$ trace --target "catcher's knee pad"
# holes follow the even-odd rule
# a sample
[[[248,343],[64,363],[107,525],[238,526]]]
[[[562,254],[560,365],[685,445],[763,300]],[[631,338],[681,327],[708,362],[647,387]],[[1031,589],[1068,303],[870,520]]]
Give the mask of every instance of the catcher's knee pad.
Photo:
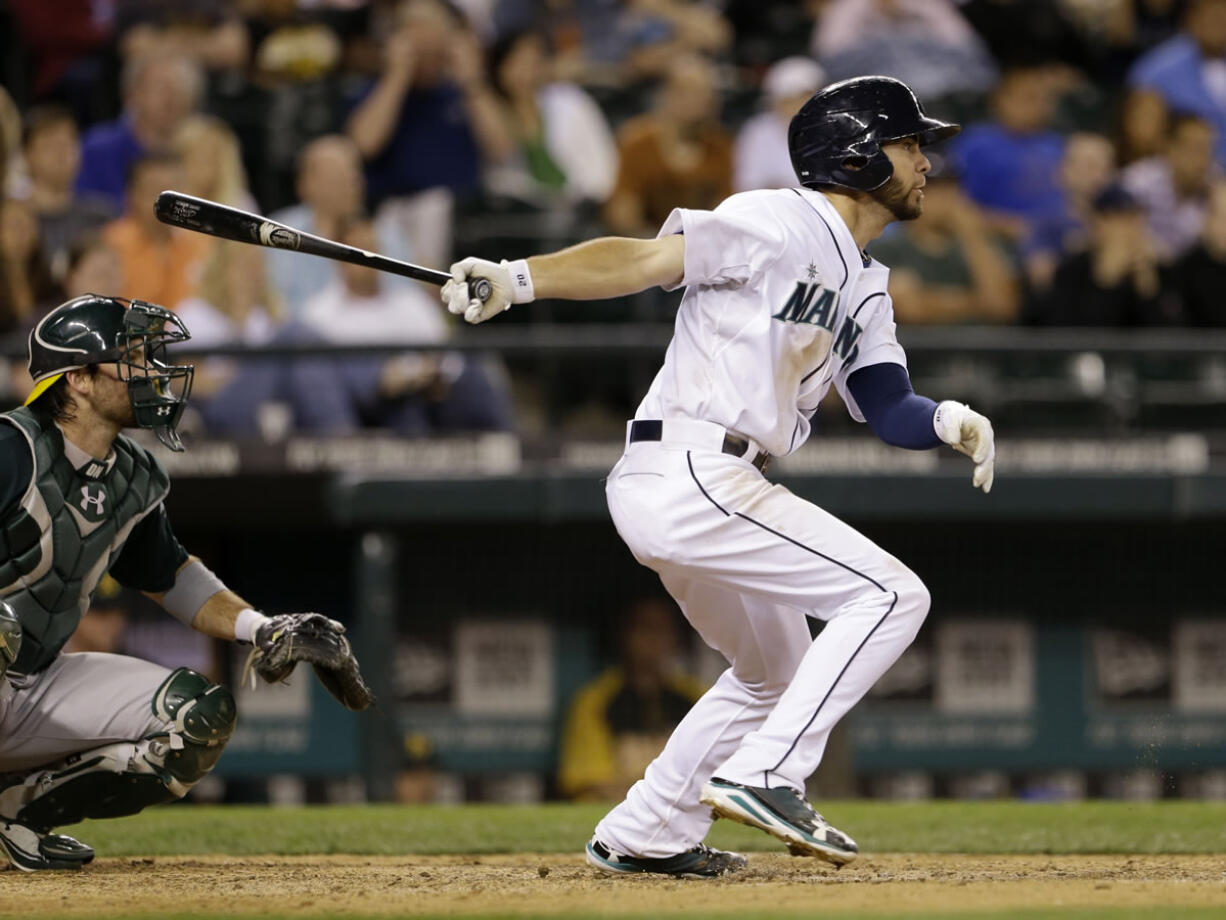
[[[164,803],[182,796],[214,766],[234,728],[237,713],[231,692],[190,669],[181,668],[171,673],[156,692],[151,707],[165,727],[138,741],[113,743],[70,756],[54,766],[33,772],[23,781],[0,792],[0,817],[8,817],[41,832],[88,818],[105,818],[133,814],[150,805]]]
[[[183,790],[177,793],[181,796],[216,764],[236,725],[236,704],[228,688],[213,683],[196,671],[181,667],[170,674],[155,694],[153,704],[154,714],[167,725],[167,731],[150,736],[147,740],[163,740],[169,748],[164,757],[164,769]]]

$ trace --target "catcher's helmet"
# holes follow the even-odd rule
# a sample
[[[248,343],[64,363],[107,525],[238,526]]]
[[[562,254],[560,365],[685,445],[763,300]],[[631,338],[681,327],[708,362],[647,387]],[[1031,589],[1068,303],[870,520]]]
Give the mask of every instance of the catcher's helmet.
[[[191,338],[183,323],[171,311],[142,301],[88,294],[67,301],[49,313],[31,331],[28,342],[29,372],[35,384],[25,403],[31,405],[69,370],[113,362],[120,378],[128,387],[135,426],[154,430],[162,443],[173,450],[183,450],[176,428],[190,393],[194,372],[193,365],[167,365],[165,346]]]
[[[872,191],[884,185],[892,176],[893,166],[881,147],[882,143],[915,135],[923,146],[958,134],[960,126],[929,117],[910,88],[899,80],[883,76],[864,76],[837,82],[815,93],[791,120],[788,135],[789,150],[793,166],[802,185],[811,188],[833,185],[863,191]]]

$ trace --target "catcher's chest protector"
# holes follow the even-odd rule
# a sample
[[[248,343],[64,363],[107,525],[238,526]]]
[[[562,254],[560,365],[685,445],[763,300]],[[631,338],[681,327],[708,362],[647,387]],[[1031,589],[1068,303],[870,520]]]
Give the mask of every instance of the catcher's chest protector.
[[[135,524],[160,504],[169,490],[169,477],[153,455],[121,435],[114,443],[115,458],[109,469],[99,460],[78,472],[64,454],[63,436],[52,422],[42,423],[29,409],[21,408],[0,416],[24,433],[32,452],[35,472],[33,482],[19,503],[0,522],[0,593],[18,614],[24,634],[20,654],[11,671],[33,674],[48,665],[71,635],[89,605],[91,594],[120,551]]]

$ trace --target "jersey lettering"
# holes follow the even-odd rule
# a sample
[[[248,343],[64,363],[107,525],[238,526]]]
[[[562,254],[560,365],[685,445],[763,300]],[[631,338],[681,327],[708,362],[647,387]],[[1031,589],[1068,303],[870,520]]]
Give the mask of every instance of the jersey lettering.
[[[809,283],[798,281],[788,300],[772,318],[788,322],[796,322],[812,324],[833,331],[834,320],[837,306],[837,292],[826,288],[818,283]]]
[[[858,352],[858,343],[863,331],[862,327],[851,317],[845,317],[837,335],[833,348],[845,364],[854,362]]]

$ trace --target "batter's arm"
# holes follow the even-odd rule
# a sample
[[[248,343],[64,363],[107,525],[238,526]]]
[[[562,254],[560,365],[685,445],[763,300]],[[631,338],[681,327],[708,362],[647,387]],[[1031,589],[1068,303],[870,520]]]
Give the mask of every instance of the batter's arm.
[[[634,294],[653,286],[675,287],[682,281],[685,269],[685,237],[679,233],[652,239],[605,237],[582,243],[554,253],[534,256],[526,260],[497,263],[471,258],[455,263],[451,268],[452,280],[443,286],[442,297],[452,314],[463,315],[469,323],[479,323],[507,309],[512,303],[524,303],[543,298],[578,300],[604,299]],[[469,295],[469,281],[483,277],[491,283],[491,295],[483,302]]]

